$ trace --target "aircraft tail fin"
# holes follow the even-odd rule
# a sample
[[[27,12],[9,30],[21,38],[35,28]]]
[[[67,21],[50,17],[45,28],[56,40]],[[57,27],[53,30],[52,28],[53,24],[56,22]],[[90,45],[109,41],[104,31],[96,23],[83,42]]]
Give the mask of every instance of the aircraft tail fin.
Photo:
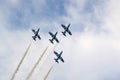
[[[66,36],[65,32],[62,32],[63,35]]]
[[[49,41],[53,44],[54,44],[52,39],[49,39]]]
[[[58,63],[59,63],[58,60],[59,59],[53,59]]]
[[[36,37],[34,36],[32,36],[33,40],[37,41],[36,40]]]

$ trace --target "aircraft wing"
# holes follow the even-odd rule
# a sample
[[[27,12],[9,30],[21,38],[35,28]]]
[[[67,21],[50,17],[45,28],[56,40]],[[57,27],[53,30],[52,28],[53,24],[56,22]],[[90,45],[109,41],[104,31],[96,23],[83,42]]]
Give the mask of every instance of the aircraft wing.
[[[59,42],[59,41],[56,37],[55,39],[58,44]]]
[[[66,29],[65,25],[61,24],[62,27],[66,30]]]
[[[42,38],[38,35],[36,36],[40,39]]]
[[[73,34],[69,31],[71,30],[66,31],[71,35]]]
[[[55,50],[54,53],[58,58],[59,56],[59,55]]]
[[[60,59],[63,63],[64,61],[64,60],[61,56]]]
[[[50,31],[49,34],[53,37],[54,36]]]
[[[35,35],[35,30],[33,28],[32,30]]]

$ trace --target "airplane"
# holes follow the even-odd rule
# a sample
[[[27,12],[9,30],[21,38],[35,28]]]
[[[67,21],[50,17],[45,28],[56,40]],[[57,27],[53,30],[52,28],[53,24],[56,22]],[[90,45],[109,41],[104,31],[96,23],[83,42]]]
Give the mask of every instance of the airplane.
[[[37,36],[40,41],[41,39],[41,38],[38,33],[39,33],[40,28],[39,27],[37,31],[36,32],[33,28],[32,31],[34,34],[34,36],[32,36],[33,40],[37,41],[36,40]]]
[[[54,54],[58,57],[54,59],[58,64],[60,62],[58,61],[59,59],[63,62],[64,62],[63,58],[61,56],[63,52],[62,50],[60,54],[59,54],[55,51],[54,50]]]
[[[70,24],[67,26],[66,26],[62,24],[61,23],[62,29],[63,27],[65,31],[61,33],[65,36],[66,36],[66,32],[70,33],[69,34],[69,35],[73,35],[72,34],[69,29],[70,25]]]
[[[58,44],[59,42],[59,41],[56,36],[58,32],[57,32],[54,34],[50,32],[49,33],[51,36],[53,38],[48,40],[53,44],[54,44],[53,41],[54,39]]]

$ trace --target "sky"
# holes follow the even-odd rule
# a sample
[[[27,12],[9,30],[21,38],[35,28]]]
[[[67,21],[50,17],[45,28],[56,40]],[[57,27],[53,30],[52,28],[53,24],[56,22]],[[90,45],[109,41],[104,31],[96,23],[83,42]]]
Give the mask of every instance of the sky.
[[[47,46],[49,47],[42,60],[37,67],[35,71],[29,80],[42,80],[52,65],[54,65],[47,80],[120,80],[120,22],[119,24],[120,18],[120,0],[58,0],[4,0],[0,0],[0,80],[10,80],[15,70],[26,50],[29,44],[31,43],[31,47],[20,68],[18,72],[15,77],[16,80],[26,80],[26,78],[32,68],[39,57]],[[59,64],[55,63],[53,59],[57,57],[53,54],[52,50],[55,45],[50,43],[49,40],[51,38],[48,33],[50,31],[54,33],[58,32],[57,36],[60,41],[60,43],[56,46],[55,51],[59,52],[63,51],[62,57],[65,59],[65,63],[60,62]],[[61,26],[62,24],[66,25],[71,24],[70,28],[69,28],[73,35],[71,36],[67,34],[67,37],[64,37],[61,32],[64,30]],[[36,29],[40,28],[40,32],[41,40],[33,41],[32,36],[34,35],[31,29]],[[51,55],[47,57],[50,53]]]

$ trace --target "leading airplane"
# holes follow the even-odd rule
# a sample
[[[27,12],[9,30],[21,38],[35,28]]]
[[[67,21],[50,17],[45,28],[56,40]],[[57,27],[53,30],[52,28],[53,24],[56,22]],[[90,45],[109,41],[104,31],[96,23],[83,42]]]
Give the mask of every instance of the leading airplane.
[[[64,62],[63,58],[61,56],[63,52],[62,50],[60,54],[59,54],[55,51],[54,50],[54,54],[58,57],[54,59],[58,64],[60,62],[58,61],[59,59],[63,62]]]
[[[51,35],[52,39],[49,39],[52,44],[55,44],[53,43],[54,39],[58,44],[59,42],[59,41],[56,36],[58,32],[57,32],[54,34],[51,32],[48,33]]]
[[[40,28],[39,27],[37,31],[36,32],[33,28],[32,31],[34,34],[34,36],[32,36],[33,40],[37,41],[36,40],[37,36],[40,41],[41,39],[41,38],[38,33],[39,33]]]
[[[66,32],[70,33],[69,34],[69,35],[73,35],[72,34],[69,29],[70,25],[70,24],[67,26],[66,26],[62,24],[60,25],[63,27],[65,31],[61,33],[65,36],[66,36]]]

